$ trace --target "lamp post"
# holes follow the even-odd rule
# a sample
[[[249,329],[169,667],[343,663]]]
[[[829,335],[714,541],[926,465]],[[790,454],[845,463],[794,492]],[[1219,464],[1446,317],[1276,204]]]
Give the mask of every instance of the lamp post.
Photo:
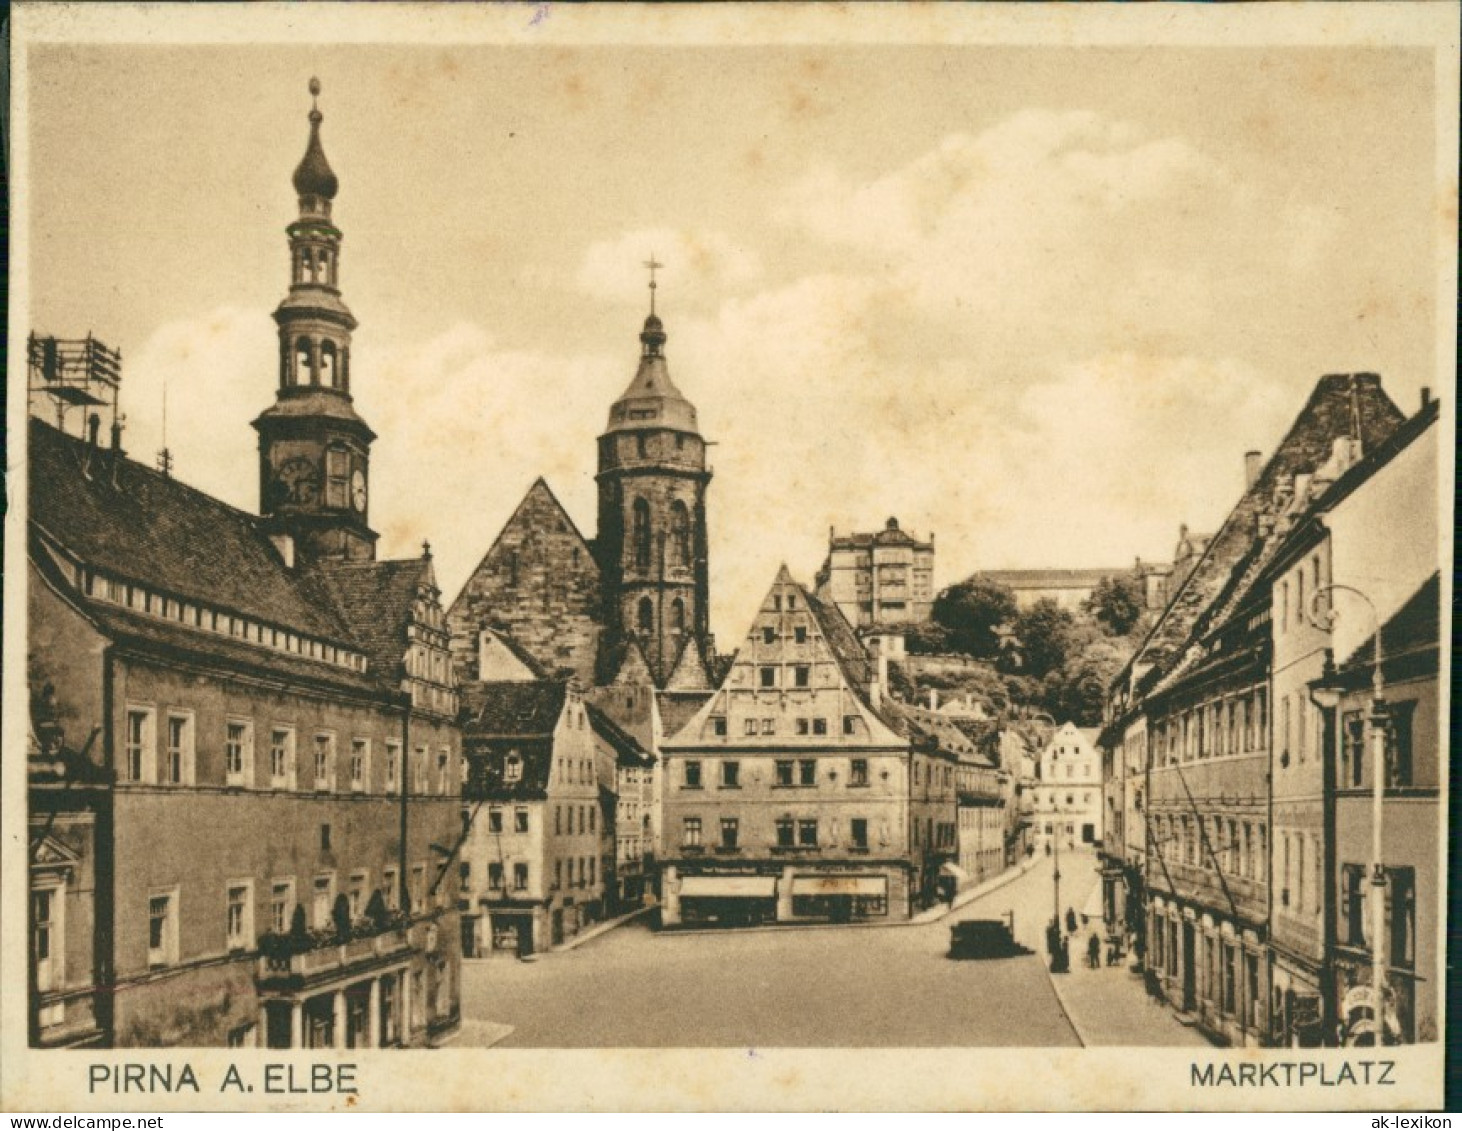
[[[1330,630],[1338,616],[1333,607],[1321,612],[1320,601],[1328,593],[1345,592],[1364,602],[1370,612],[1374,627],[1373,644],[1372,703],[1367,721],[1372,763],[1372,836],[1371,857],[1372,993],[1373,1045],[1383,1044],[1385,1023],[1385,917],[1386,873],[1383,857],[1383,828],[1386,762],[1386,734],[1387,712],[1382,664],[1381,620],[1375,604],[1367,594],[1349,585],[1331,584],[1317,589],[1311,598],[1309,614],[1312,623],[1326,631]],[[1322,706],[1337,706],[1340,698],[1338,691],[1328,694],[1317,688],[1314,700]]]

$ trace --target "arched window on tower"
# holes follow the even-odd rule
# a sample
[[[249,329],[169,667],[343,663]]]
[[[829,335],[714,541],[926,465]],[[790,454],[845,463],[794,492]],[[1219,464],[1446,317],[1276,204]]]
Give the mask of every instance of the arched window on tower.
[[[341,390],[348,393],[350,389],[350,353],[349,346],[341,347],[339,363],[340,371],[339,386]]]
[[[296,385],[296,376],[291,365],[291,349],[288,341],[280,340],[280,382],[282,387],[290,387]]]
[[[334,285],[331,257],[328,252],[320,252],[319,259],[318,282],[327,285]]]
[[[642,498],[636,498],[633,505],[633,535],[634,557],[636,565],[639,569],[649,569],[651,562],[651,537],[650,510],[648,502]]]
[[[670,630],[671,634],[678,637],[684,633],[685,625],[685,605],[683,600],[678,597],[672,602],[670,620]]]
[[[336,351],[333,342],[326,341],[321,344],[320,351],[320,384],[329,388],[337,388],[337,376]]]
[[[689,511],[684,502],[677,500],[671,506],[671,529],[676,565],[689,565],[691,559]]]
[[[348,451],[339,447],[332,447],[326,450],[326,506],[344,508],[347,504],[347,494],[350,475],[350,456]]]
[[[302,383],[316,384],[318,379],[314,369],[311,344],[308,338],[300,337],[295,344],[295,361],[296,383]]]
[[[653,603],[649,597],[642,597],[638,605],[637,616],[637,628],[642,633],[648,633],[652,631],[653,625]]]

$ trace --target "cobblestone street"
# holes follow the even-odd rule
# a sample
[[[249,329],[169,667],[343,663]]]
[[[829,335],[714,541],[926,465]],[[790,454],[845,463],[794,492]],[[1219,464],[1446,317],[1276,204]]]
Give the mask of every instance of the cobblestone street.
[[[464,969],[464,1013],[470,1019],[513,1026],[503,1045],[525,1047],[648,1047],[663,1046],[762,1047],[839,1046],[1074,1046],[1080,1042],[1045,969],[1040,936],[1052,906],[1051,866],[1043,860],[1030,871],[932,924],[862,928],[775,928],[752,931],[654,932],[637,920],[571,951],[550,954],[531,964],[504,957],[468,963]],[[950,926],[963,918],[995,918],[1014,911],[1017,936],[1034,954],[995,961],[954,961],[947,958]],[[1162,1008],[1147,1005],[1138,980],[1116,969],[1109,971],[1114,991],[1098,995],[1102,1010],[1117,1008],[1135,1024],[1162,1023],[1158,1032],[1188,1035]],[[1097,883],[1093,856],[1080,853],[1062,859],[1062,903],[1083,907]],[[1084,1005],[1093,995],[1079,993],[1073,999]]]

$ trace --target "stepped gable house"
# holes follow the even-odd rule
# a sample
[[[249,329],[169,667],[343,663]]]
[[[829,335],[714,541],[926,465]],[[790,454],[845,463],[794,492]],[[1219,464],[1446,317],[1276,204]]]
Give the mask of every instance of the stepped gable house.
[[[457,1026],[460,994],[456,865],[438,850],[453,851],[460,833],[460,750],[455,683],[430,555],[378,562],[368,516],[371,431],[353,406],[350,366],[352,316],[340,297],[339,231],[330,215],[339,184],[323,153],[320,110],[311,110],[308,149],[294,176],[300,215],[289,227],[290,291],[276,312],[280,346],[277,400],[259,416],[261,515],[243,512],[125,456],[118,426],[105,447],[94,423],[81,438],[35,419],[29,423],[29,660],[35,757],[30,792],[31,1041],[41,1046],[250,1046],[336,1049],[432,1043]]]

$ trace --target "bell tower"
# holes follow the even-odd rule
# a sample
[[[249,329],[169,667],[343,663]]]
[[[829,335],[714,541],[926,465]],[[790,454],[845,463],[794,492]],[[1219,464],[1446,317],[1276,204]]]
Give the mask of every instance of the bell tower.
[[[339,294],[341,233],[331,219],[332,202],[340,186],[325,156],[320,136],[319,81],[312,78],[308,87],[313,99],[308,147],[292,178],[299,202],[299,216],[286,230],[290,253],[290,290],[274,313],[280,341],[277,398],[253,423],[260,436],[260,510],[280,532],[290,534],[306,556],[373,560],[377,535],[368,525],[370,445],[376,436],[354,409],[350,389],[351,334],[358,324]]]
[[[664,686],[688,642],[694,640],[703,658],[709,654],[706,494],[712,473],[706,468],[706,444],[698,430],[696,410],[671,381],[664,352],[667,335],[655,309],[655,270],[661,266],[652,259],[645,265],[650,268],[650,311],[640,335],[641,355],[634,379],[610,409],[607,430],[598,440],[598,536],[596,547],[603,584],[606,623],[611,641],[638,640],[657,686]]]

